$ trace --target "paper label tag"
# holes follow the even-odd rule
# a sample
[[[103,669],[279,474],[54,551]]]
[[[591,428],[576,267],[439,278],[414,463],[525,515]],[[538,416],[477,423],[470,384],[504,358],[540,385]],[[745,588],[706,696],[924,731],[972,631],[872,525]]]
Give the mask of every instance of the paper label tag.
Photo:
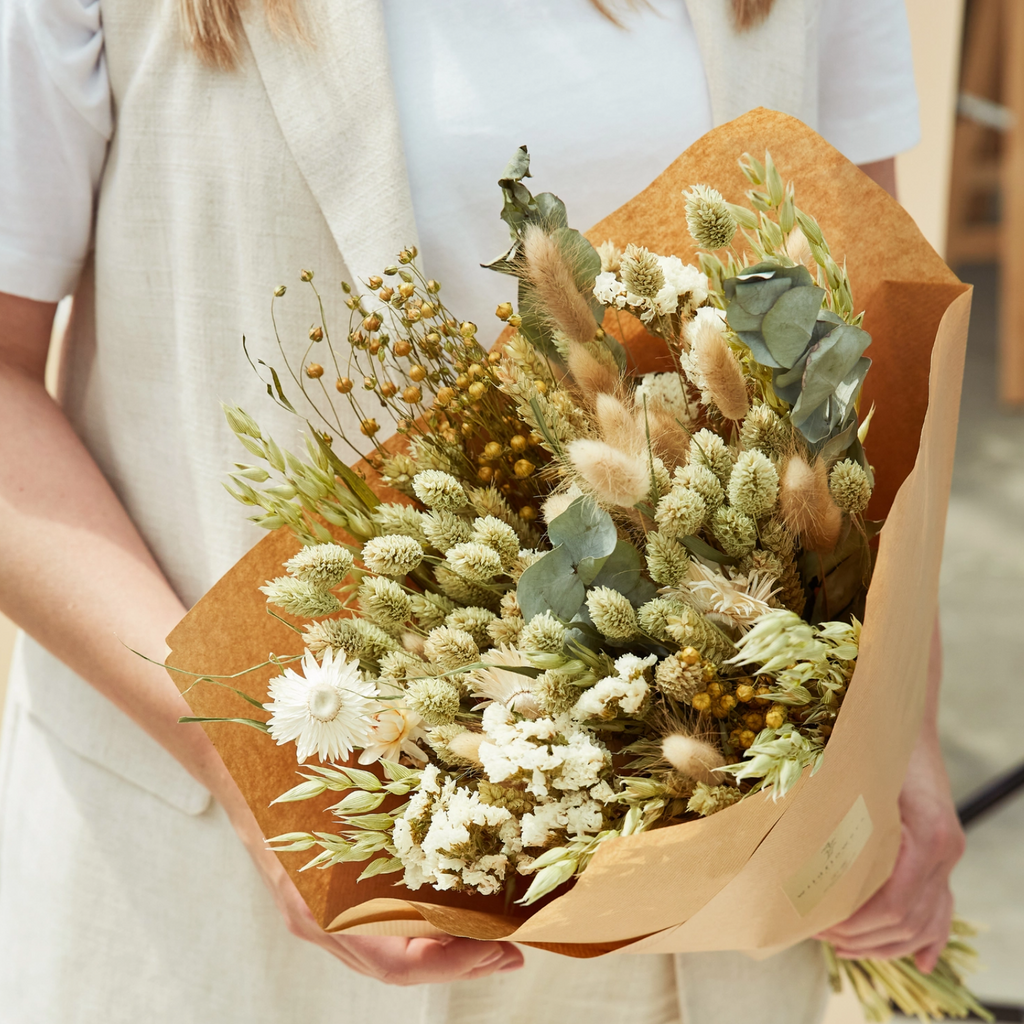
[[[872,833],[873,825],[863,796],[859,796],[852,807],[820,850],[783,884],[783,888],[793,906],[801,916],[805,916],[815,908],[840,878],[847,872],[863,849]]]

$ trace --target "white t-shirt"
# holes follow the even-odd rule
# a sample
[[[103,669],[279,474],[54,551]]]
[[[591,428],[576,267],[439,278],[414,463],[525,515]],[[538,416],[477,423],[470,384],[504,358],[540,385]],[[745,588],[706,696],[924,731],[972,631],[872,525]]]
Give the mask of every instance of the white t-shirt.
[[[619,11],[624,27],[616,27],[587,0],[465,0],[425,3],[410,0],[384,0],[392,71],[425,270],[442,282],[447,306],[460,315],[487,324],[496,304],[512,294],[509,280],[477,267],[507,246],[496,180],[517,145],[527,143],[533,156],[534,189],[553,191],[566,201],[572,223],[583,230],[636,194],[712,124],[708,93],[695,35],[682,0],[652,0],[648,7]],[[0,291],[53,302],[73,290],[89,248],[94,200],[113,126],[99,0],[4,0],[0,5]],[[915,145],[919,130],[907,20],[902,0],[822,0],[819,25],[820,133],[857,164],[882,159]]]

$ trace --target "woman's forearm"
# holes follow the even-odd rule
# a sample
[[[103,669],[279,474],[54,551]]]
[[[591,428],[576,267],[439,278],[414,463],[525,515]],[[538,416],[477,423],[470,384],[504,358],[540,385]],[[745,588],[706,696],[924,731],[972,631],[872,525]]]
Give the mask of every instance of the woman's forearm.
[[[0,610],[136,721],[204,784],[215,790],[223,784],[224,769],[202,729],[178,726],[176,722],[188,707],[165,671],[135,655],[129,647],[162,661],[165,637],[185,611],[114,492],[58,406],[44,390],[43,370],[53,306],[0,294]]]

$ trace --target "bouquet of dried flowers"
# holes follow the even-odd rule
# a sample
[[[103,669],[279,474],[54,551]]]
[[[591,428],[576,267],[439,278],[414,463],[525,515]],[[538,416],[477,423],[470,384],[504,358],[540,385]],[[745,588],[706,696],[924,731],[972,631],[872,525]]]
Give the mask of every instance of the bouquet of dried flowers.
[[[699,249],[696,266],[633,244],[595,246],[571,227],[560,199],[528,190],[529,156],[523,146],[500,180],[511,245],[490,267],[517,279],[519,303],[495,310],[509,330],[489,353],[475,324],[458,320],[444,305],[440,283],[424,278],[412,247],[357,293],[344,284],[351,320],[341,345],[332,340],[312,272],[302,273],[321,313],[300,362],[280,348],[284,374],[268,368],[270,397],[297,412],[282,376],[301,392],[310,423],[304,455],[283,450],[242,408],[226,408],[228,423],[256,462],[237,465],[229,489],[266,529],[290,528],[303,546],[263,588],[269,611],[300,633],[305,653],[278,657],[261,719],[243,720],[295,749],[303,780],[276,800],[293,803],[336,792],[329,819],[268,840],[279,851],[311,851],[306,868],[365,862],[360,879],[395,873],[406,889],[471,890],[528,906],[566,886],[612,840],[707,817],[746,799],[783,799],[805,773],[818,771],[854,672],[879,523],[866,517],[875,480],[864,447],[872,417],[859,408],[869,345],[847,273],[770,158],[742,157],[749,205],[730,204],[714,188],[696,183],[684,194],[687,226]],[[931,1016],[983,1011],[961,985],[959,939],[940,967],[942,986],[916,973],[909,961],[845,968],[872,1014],[893,999],[904,1011]],[[636,376],[613,325],[629,319],[663,344],[665,371]],[[360,457],[368,440],[376,490],[336,452],[343,443]],[[397,435],[380,444],[381,420],[389,417]],[[363,440],[347,436],[344,423],[358,423]]]

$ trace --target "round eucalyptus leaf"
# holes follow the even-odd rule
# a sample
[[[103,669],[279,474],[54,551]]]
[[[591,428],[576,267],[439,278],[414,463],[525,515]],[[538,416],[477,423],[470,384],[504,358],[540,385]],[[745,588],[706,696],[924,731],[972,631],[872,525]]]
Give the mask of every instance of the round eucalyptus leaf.
[[[564,547],[558,545],[526,569],[521,576],[517,588],[517,597],[526,622],[539,613],[549,612],[561,619],[572,619],[585,599],[585,585],[574,570],[571,557]]]

